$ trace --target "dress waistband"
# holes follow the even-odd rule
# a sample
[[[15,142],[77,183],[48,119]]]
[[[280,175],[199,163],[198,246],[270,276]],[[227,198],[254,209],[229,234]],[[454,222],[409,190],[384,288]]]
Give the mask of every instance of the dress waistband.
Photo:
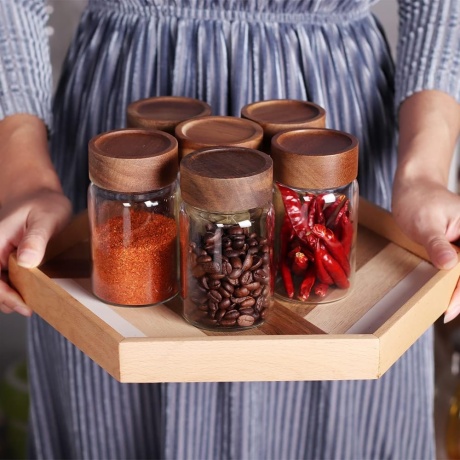
[[[134,0],[118,3],[105,0],[89,0],[88,10],[93,12],[100,13],[131,15],[156,18],[163,17],[181,18],[189,20],[242,21],[248,22],[279,23],[331,24],[343,24],[359,20],[369,15],[370,10],[368,5],[345,12],[336,13],[322,12],[306,12],[302,13],[277,11],[260,11],[249,9],[203,8],[198,8],[186,6],[152,5],[140,5]]]

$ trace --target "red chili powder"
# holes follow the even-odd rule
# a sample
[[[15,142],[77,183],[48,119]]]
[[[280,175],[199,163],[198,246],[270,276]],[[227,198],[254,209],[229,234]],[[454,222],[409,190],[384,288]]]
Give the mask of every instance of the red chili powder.
[[[176,244],[177,228],[175,220],[169,217],[144,211],[126,209],[125,215],[111,218],[94,230],[92,237],[92,255],[93,263],[92,284],[94,294],[104,301],[115,304],[137,306],[153,304],[167,300],[177,293],[177,248]]]

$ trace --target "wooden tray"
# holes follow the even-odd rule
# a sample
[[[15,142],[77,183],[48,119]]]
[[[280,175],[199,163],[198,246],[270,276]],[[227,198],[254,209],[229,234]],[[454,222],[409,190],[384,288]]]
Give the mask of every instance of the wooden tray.
[[[78,216],[68,228],[50,243],[45,263],[38,269],[19,268],[14,255],[10,257],[9,275],[12,283],[34,311],[118,380],[124,382],[166,382],[370,379],[379,378],[445,311],[460,274],[460,263],[450,271],[439,271],[427,262],[427,255],[423,249],[406,238],[397,228],[390,214],[361,199],[357,248],[357,270],[354,289],[347,298],[330,304],[307,306],[300,303],[289,306],[277,302],[267,323],[258,328],[243,332],[216,333],[206,332],[189,325],[180,317],[181,303],[179,298],[160,306],[138,308],[116,307],[105,304],[91,296],[89,279],[90,271],[89,233],[86,213]]]

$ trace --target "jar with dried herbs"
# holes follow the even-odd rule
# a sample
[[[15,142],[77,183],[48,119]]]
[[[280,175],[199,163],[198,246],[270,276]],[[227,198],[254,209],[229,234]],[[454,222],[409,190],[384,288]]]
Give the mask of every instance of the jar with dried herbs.
[[[95,295],[106,303],[127,306],[140,306],[151,305],[166,301],[178,293],[178,267],[177,190],[178,154],[177,141],[173,136],[161,131],[134,129],[123,129],[100,134],[89,142],[89,173],[91,182],[88,193],[88,207],[90,220],[92,261],[92,288]]]

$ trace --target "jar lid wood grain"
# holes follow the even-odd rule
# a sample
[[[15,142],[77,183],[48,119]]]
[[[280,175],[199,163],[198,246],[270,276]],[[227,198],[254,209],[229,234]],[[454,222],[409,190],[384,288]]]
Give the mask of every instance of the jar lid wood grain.
[[[206,116],[185,121],[177,125],[175,132],[175,136],[178,140],[179,146],[179,157],[183,158],[187,155],[196,150],[217,146],[235,146],[256,149],[260,146],[263,138],[263,129],[255,122],[237,117],[227,116]]]
[[[127,108],[127,126],[133,128],[155,129],[174,134],[174,130],[177,125],[183,121],[196,117],[211,115],[212,111],[211,107],[206,102],[193,98],[173,96],[161,96],[142,99],[131,103]]]
[[[312,128],[280,132],[272,138],[272,144],[271,153],[274,164],[274,180],[295,188],[320,189],[337,188],[348,184],[356,179],[358,171],[358,141],[355,136],[341,131],[329,129],[316,129]]]
[[[197,208],[211,212],[222,213],[240,212],[259,207],[264,206],[272,200],[273,174],[273,161],[268,155],[253,149],[234,147],[217,147],[198,150],[186,156],[180,163],[180,180],[182,199],[187,203]]]
[[[249,119],[259,124],[263,129],[267,143],[276,134],[282,131],[303,128],[324,128],[326,123],[326,112],[322,107],[312,102],[299,100],[285,99],[274,99],[250,103],[243,107],[241,111],[241,116],[246,119]],[[268,143],[267,148],[271,147]]]
[[[139,193],[160,189],[170,184],[176,179],[178,170],[178,149],[177,140],[171,135],[162,131],[134,129],[119,129],[100,134],[91,139],[88,146],[89,152],[89,178],[97,186],[104,189],[118,192]]]

